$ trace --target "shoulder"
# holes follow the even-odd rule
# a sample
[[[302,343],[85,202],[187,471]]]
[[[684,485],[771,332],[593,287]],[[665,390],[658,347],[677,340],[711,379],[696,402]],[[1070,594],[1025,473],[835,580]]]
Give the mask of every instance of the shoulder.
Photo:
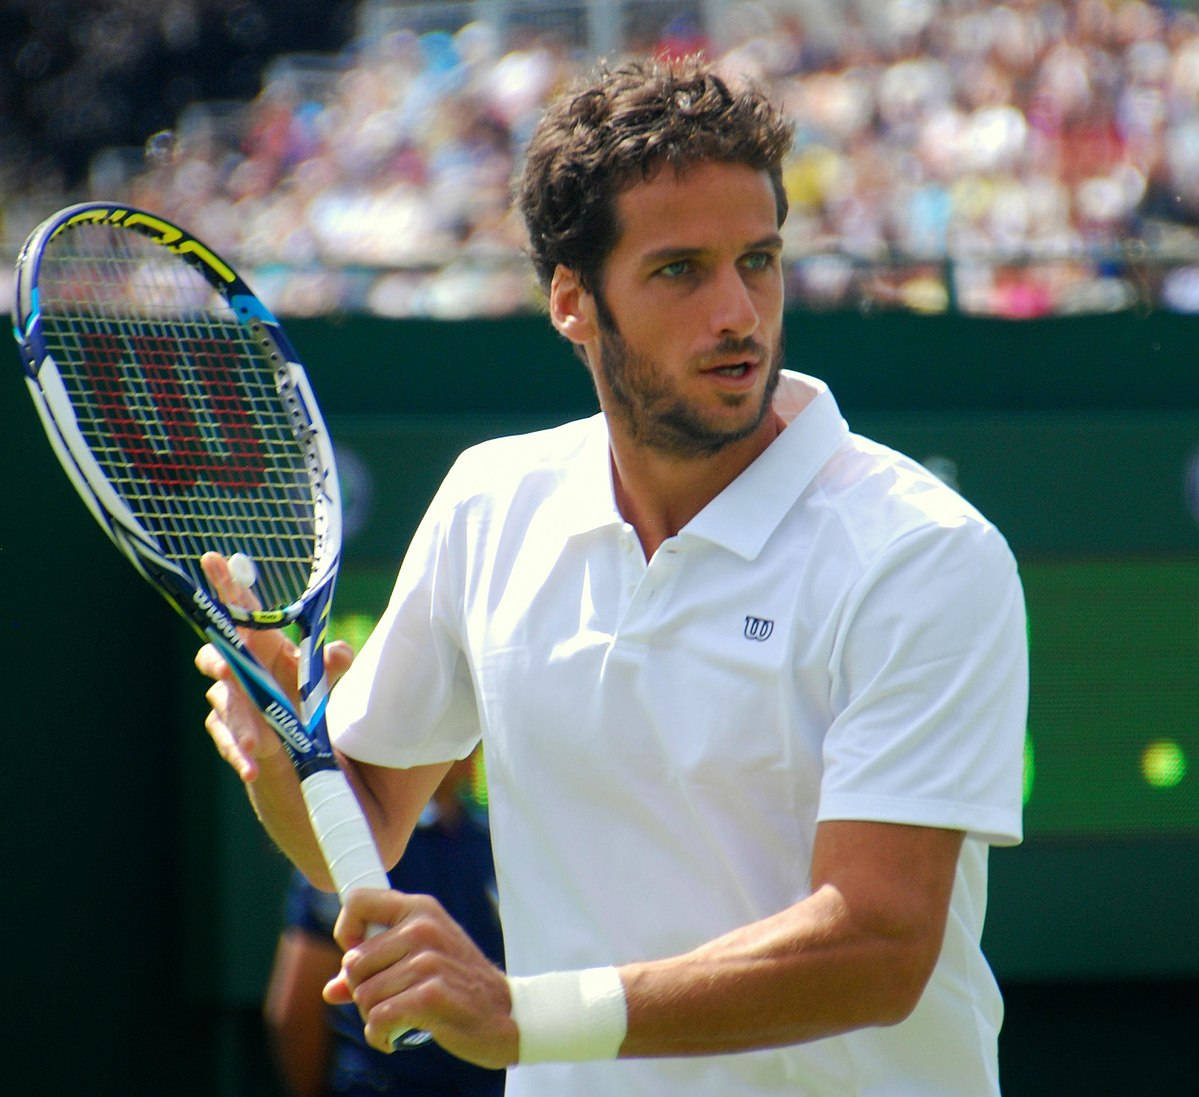
[[[1001,533],[976,507],[925,467],[900,452],[856,434],[850,434],[822,469],[814,484],[810,503],[825,510],[846,542],[845,549],[863,569],[905,547],[960,544],[964,549],[1012,562],[1009,548]]]
[[[447,475],[439,492],[440,505],[457,509],[463,506],[503,502],[521,494],[550,494],[601,435],[605,438],[602,417],[594,416],[538,431],[490,439],[468,448],[459,455]]]

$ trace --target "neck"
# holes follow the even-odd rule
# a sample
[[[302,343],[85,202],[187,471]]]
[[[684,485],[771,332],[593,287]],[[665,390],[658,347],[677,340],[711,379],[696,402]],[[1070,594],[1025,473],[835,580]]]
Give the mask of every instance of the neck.
[[[647,560],[651,559],[662,542],[676,534],[760,455],[787,425],[772,410],[754,433],[710,455],[683,457],[659,453],[634,441],[610,425],[610,440],[615,498],[620,514],[636,531]]]

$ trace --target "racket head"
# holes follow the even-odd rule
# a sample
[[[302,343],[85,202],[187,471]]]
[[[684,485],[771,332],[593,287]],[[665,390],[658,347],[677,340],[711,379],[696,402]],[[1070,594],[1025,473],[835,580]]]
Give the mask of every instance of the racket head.
[[[17,261],[14,329],[31,395],[55,453],[92,514],[141,573],[202,633],[219,646],[247,691],[275,727],[295,767],[318,841],[341,898],[357,886],[389,886],[366,820],[328,744],[323,715],[328,689],[321,652],[340,555],[341,511],[333,448],[305,373],[281,326],[227,262],[181,227],[145,211],[102,201],[71,206],[43,222],[26,241]],[[236,626],[277,627],[299,622],[299,710],[246,648]],[[249,556],[256,573],[254,608],[224,603],[203,570],[201,559],[208,551]],[[416,1046],[430,1039],[425,1032],[403,1034],[396,1046]]]
[[[333,448],[303,367],[279,323],[228,263],[184,229],[155,214],[114,203],[94,202],[70,206],[44,221],[28,238],[17,260],[13,325],[30,392],[55,452],[93,515],[135,566],[202,632],[213,628],[234,644],[237,626],[278,627],[302,619],[318,599],[326,604],[341,554],[341,511]],[[249,556],[256,569],[255,607],[224,604],[206,577],[199,561],[206,551]]]

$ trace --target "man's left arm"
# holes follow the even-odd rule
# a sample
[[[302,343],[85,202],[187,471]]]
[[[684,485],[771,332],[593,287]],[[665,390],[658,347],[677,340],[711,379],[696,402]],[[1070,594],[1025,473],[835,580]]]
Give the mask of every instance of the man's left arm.
[[[604,1001],[596,1013],[584,990],[578,1007],[573,994],[563,994],[556,973],[524,981],[551,1033],[535,1033],[539,1051],[530,1056],[529,1033],[518,1030],[506,976],[486,960],[432,900],[390,892],[359,892],[351,896],[338,924],[338,939],[349,950],[328,998],[357,1003],[371,1044],[387,1050],[389,1034],[413,1027],[429,1031],[448,1052],[489,1067],[560,1058],[692,1056],[750,1050],[802,1042],[867,1026],[899,1023],[915,1007],[939,955],[963,834],[957,831],[883,823],[836,820],[819,825],[814,851],[811,894],[785,910],[732,931],[689,952],[671,958],[628,964],[606,974],[623,998],[623,1031],[613,1031],[613,1003]],[[392,930],[366,941],[364,928],[372,922],[390,925]],[[611,1040],[609,1053],[595,1053]]]
[[[688,1055],[738,1051],[803,1042],[867,1026],[899,1023],[915,1008],[939,955],[963,834],[958,831],[871,822],[836,820],[819,825],[814,850],[811,895],[777,914],[737,929],[683,955],[662,961],[630,964],[619,970],[627,993],[628,1029],[621,1056]]]

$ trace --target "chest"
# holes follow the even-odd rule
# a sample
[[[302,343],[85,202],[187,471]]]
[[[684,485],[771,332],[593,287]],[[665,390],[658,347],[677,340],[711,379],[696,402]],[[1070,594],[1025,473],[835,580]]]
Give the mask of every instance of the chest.
[[[483,576],[468,596],[467,646],[491,765],[511,759],[518,768],[603,774],[617,766],[656,783],[723,789],[792,799],[798,789],[816,795],[822,734],[829,721],[829,656],[834,638],[823,595],[813,596],[802,559],[745,559],[708,542],[684,536],[667,541],[647,564],[632,531],[613,529],[564,541],[531,535],[506,569]]]

